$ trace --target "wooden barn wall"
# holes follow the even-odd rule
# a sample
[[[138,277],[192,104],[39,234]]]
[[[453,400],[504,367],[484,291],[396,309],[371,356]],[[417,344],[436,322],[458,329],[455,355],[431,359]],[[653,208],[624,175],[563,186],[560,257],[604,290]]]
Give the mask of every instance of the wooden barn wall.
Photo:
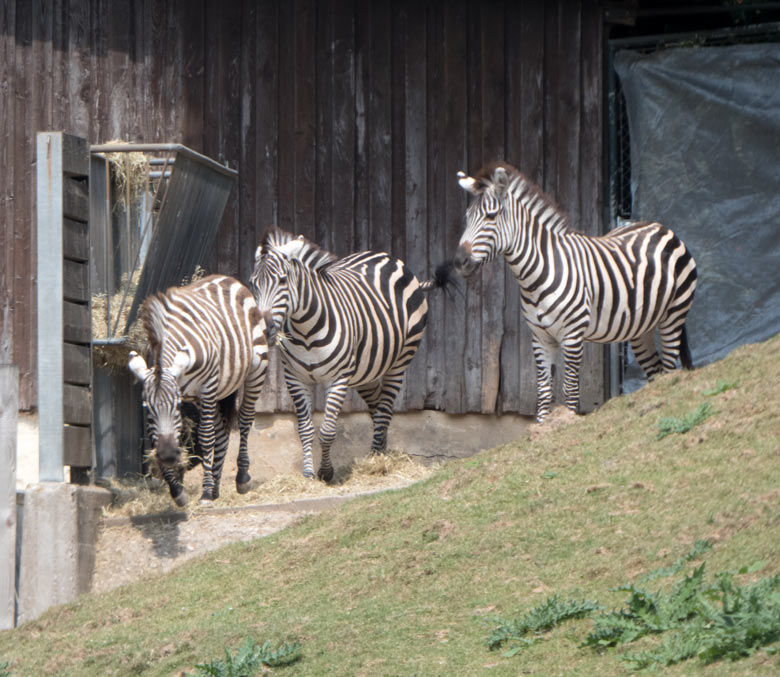
[[[116,138],[137,142],[181,142],[239,170],[239,180],[229,202],[214,251],[212,270],[249,278],[255,247],[266,225],[274,224],[306,235],[339,255],[363,248],[383,248],[404,259],[422,279],[432,276],[436,264],[455,253],[467,200],[455,180],[457,170],[475,172],[485,162],[502,157],[514,163],[556,199],[582,231],[599,232],[602,192],[602,22],[597,0],[569,0],[364,2],[357,0],[266,2],[218,0],[137,0],[119,3],[106,0],[7,0],[0,5],[0,159],[3,169],[0,205],[0,361],[20,365],[20,408],[35,407],[34,137],[37,130],[61,129],[99,143]],[[450,412],[534,412],[535,379],[529,332],[520,317],[518,287],[502,262],[487,267],[479,279],[451,298],[432,294],[427,336],[409,370],[397,409],[437,408]],[[587,409],[604,400],[603,350],[589,347],[582,376],[583,403]],[[276,364],[260,404],[265,411],[292,409]]]

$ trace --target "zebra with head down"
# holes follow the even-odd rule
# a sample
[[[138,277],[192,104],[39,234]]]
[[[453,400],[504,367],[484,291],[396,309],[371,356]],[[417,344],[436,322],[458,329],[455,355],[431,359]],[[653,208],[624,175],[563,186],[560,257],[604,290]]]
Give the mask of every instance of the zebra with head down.
[[[150,353],[150,367],[138,353],[132,352],[128,366],[142,382],[151,438],[162,473],[177,504],[184,505],[189,500],[180,482],[181,453],[179,441],[182,425],[181,400],[196,402],[199,414],[197,441],[202,452],[203,474],[202,503],[218,498],[221,474],[228,443],[230,414],[236,398],[240,394],[238,414],[240,437],[236,483],[238,493],[246,493],[250,485],[248,446],[248,435],[255,413],[254,408],[264,382],[268,362],[264,323],[248,289],[231,277],[213,275],[184,287],[172,287],[164,293],[149,296],[142,304],[140,314]]]
[[[402,261],[383,252],[365,251],[339,258],[307,240],[273,227],[267,231],[256,253],[255,267],[250,284],[259,308],[266,319],[270,340],[278,345],[283,363],[286,383],[296,409],[299,435],[302,444],[304,477],[313,478],[312,444],[314,433],[312,418],[312,386],[317,383],[328,385],[324,418],[319,433],[322,456],[317,477],[328,482],[333,475],[330,451],[336,432],[336,423],[349,388],[353,387],[367,404],[373,421],[372,453],[381,453],[386,449],[388,427],[393,414],[393,405],[401,386],[405,370],[415,354],[423,336],[428,310],[426,292],[449,283],[449,268],[440,268],[434,281],[420,282]]]
[[[584,341],[604,343],[628,341],[647,377],[675,368],[679,356],[683,367],[693,368],[685,328],[686,317],[692,303],[697,280],[696,263],[684,243],[672,231],[657,223],[637,222],[594,237],[570,230],[567,218],[539,188],[510,164],[498,162],[485,167],[474,178],[459,172],[460,186],[475,197],[466,212],[466,226],[453,262],[457,271],[468,278],[485,263],[503,254],[521,289],[521,310],[530,327],[537,370],[537,421],[542,421],[550,411],[553,397],[552,367],[556,350],[560,347],[564,360],[563,388],[567,407],[576,412],[579,398],[579,374]],[[654,330],[660,334],[661,356],[655,351]]]

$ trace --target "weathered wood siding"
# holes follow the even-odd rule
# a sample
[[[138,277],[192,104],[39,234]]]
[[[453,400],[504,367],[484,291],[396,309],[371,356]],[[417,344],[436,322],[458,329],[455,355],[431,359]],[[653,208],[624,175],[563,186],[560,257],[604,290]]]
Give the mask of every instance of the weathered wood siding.
[[[8,0],[0,5],[0,161],[4,170],[0,196],[0,353],[20,366],[20,407],[35,406],[34,136],[37,130],[60,129],[98,143],[117,138],[139,142],[181,142],[239,170],[239,184],[227,205],[211,269],[249,279],[255,247],[265,227],[273,223],[304,234],[341,255],[362,248],[383,248],[406,260],[420,278],[430,277],[437,263],[453,254],[460,235],[467,198],[454,179],[458,170],[476,171],[484,162],[501,157],[513,162],[559,201],[583,231],[600,231],[602,169],[602,24],[598,0],[569,0],[363,2],[355,0],[232,1],[144,0],[121,4],[99,0]],[[501,262],[486,269],[479,281],[450,300],[433,294],[426,339],[412,365],[397,408],[433,407],[451,412],[535,411],[535,382],[529,332],[520,317],[518,287]],[[586,409],[603,400],[603,350],[589,347],[581,381]],[[260,405],[267,410],[291,408],[276,366]]]

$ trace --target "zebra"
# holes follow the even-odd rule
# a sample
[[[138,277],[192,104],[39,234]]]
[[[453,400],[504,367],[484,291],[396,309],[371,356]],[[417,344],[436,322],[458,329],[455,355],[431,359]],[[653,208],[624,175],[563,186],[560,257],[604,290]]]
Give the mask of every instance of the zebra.
[[[564,361],[563,389],[567,408],[577,412],[579,397],[579,373],[583,352],[583,341],[606,343],[628,341],[647,378],[676,367],[678,356],[684,369],[693,369],[685,326],[686,316],[692,303],[697,280],[696,263],[684,243],[669,229],[652,222],[636,222],[595,237],[570,230],[566,215],[531,181],[510,164],[498,162],[486,166],[474,177],[458,172],[459,185],[475,197],[466,212],[466,225],[453,261],[456,271],[469,278],[483,263],[503,254],[521,289],[521,310],[531,329],[537,376],[537,422],[542,422],[550,411],[553,398],[553,365],[555,351],[560,348]],[[653,333],[657,327],[660,336],[661,356],[657,353]]]
[[[139,314],[148,344],[151,366],[135,351],[130,353],[129,368],[143,384],[143,400],[147,411],[152,444],[156,449],[155,456],[175,502],[180,506],[186,505],[188,497],[180,482],[182,473],[179,439],[182,427],[181,405],[183,400],[196,402],[198,409],[197,445],[202,452],[203,484],[201,504],[218,499],[221,474],[228,443],[231,412],[235,412],[236,400],[240,391],[238,415],[240,434],[236,488],[239,493],[246,493],[250,488],[248,436],[255,413],[254,408],[264,382],[268,363],[268,349],[264,322],[248,289],[236,279],[222,275],[212,275],[183,287],[171,287],[165,292],[148,296],[142,304]],[[192,467],[189,459],[185,467]]]
[[[402,384],[404,372],[417,350],[424,333],[428,310],[426,292],[436,288],[446,288],[450,281],[450,266],[440,266],[433,280],[420,282],[401,260],[379,251],[363,251],[339,258],[303,237],[272,227],[266,231],[255,255],[255,267],[249,283],[259,308],[265,318],[270,343],[279,345],[286,383],[296,410],[298,434],[302,445],[304,477],[314,479],[312,445],[314,433],[312,418],[312,387],[318,383],[327,385],[324,419],[318,432],[322,455],[317,477],[327,483],[333,476],[330,450],[335,438],[337,420],[349,389],[354,387],[368,406],[373,422],[372,453],[384,453],[395,400]]]

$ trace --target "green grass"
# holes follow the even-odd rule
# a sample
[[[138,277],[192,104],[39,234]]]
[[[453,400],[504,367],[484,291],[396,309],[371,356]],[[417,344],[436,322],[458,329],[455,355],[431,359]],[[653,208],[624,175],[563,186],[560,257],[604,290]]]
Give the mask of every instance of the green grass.
[[[755,588],[780,573],[780,393],[775,383],[780,370],[780,338],[765,343],[741,348],[722,361],[702,369],[663,376],[636,393],[610,401],[598,411],[548,433],[447,465],[430,478],[407,489],[361,498],[270,537],[217,550],[165,576],[153,577],[99,596],[85,596],[15,630],[0,633],[0,662],[9,661],[12,675],[180,675],[234,651],[246,641],[300,644],[300,659],[270,671],[293,675],[625,675],[664,643],[670,632],[648,634],[634,642],[596,650],[585,645],[599,613],[566,616],[569,601],[596,600],[607,611],[625,607],[632,589],[665,598],[705,560],[708,577],[700,576],[700,592],[720,583],[717,572],[731,572],[729,595],[772,596],[771,587]],[[690,659],[661,669],[667,675],[775,675],[780,671],[777,641],[734,662],[725,654],[709,665]],[[521,633],[523,625],[504,624],[521,639],[544,638],[516,651],[490,650],[487,641],[500,619],[518,619],[549,606],[550,629]],[[706,401],[712,403],[710,415],[683,433],[657,438],[662,418],[683,418]]]

